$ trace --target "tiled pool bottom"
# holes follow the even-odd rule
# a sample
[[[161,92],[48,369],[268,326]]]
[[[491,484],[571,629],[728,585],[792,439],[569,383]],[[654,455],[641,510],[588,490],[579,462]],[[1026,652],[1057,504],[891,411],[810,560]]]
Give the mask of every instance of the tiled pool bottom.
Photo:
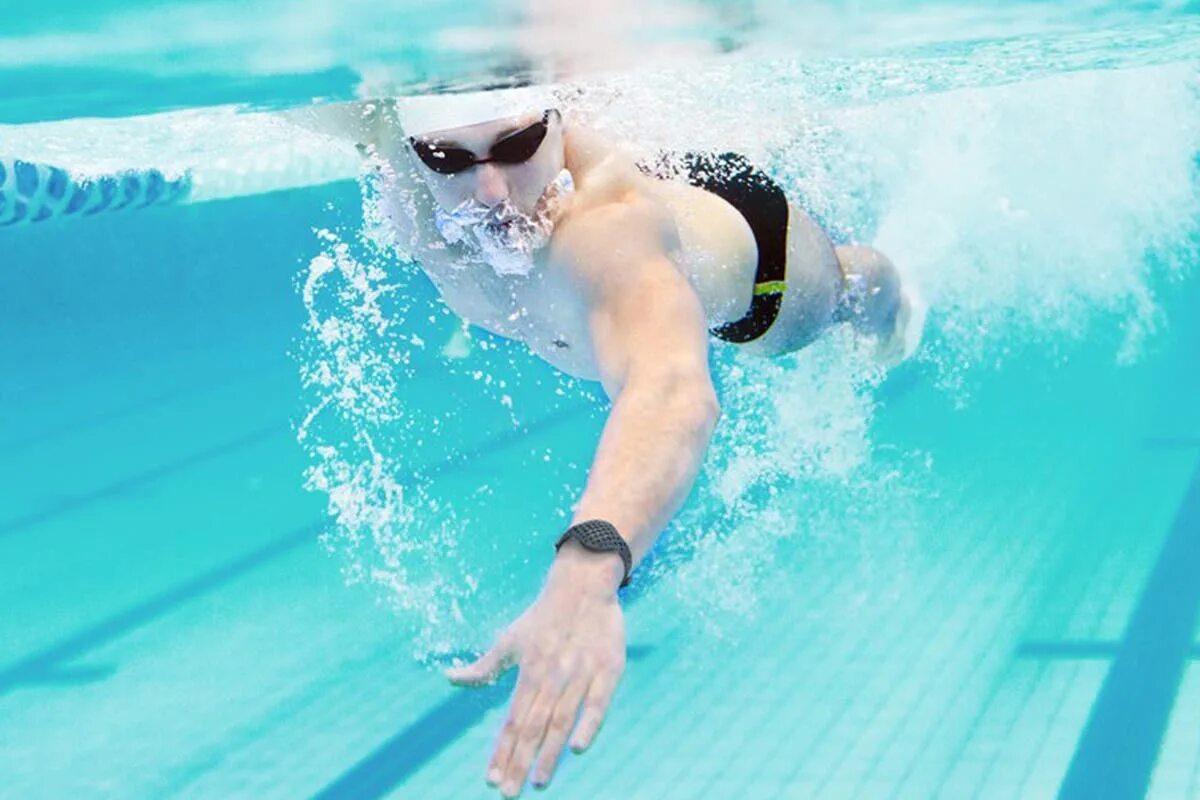
[[[884,529],[846,549],[815,549],[786,597],[763,597],[751,628],[735,648],[678,636],[640,601],[628,606],[631,658],[614,710],[591,753],[565,761],[549,793],[565,798],[951,797],[1200,797],[1200,676],[1195,624],[1200,518],[1200,410],[1171,398],[1194,396],[1195,323],[1175,317],[1172,343],[1123,372],[1085,358],[1064,367],[1054,385],[1016,368],[989,379],[967,411],[951,412],[920,380],[906,391],[885,387],[884,433],[910,444],[940,426],[956,448],[935,453],[944,479],[937,525],[899,549]],[[0,795],[16,797],[197,797],[484,798],[483,769],[512,682],[481,692],[460,691],[412,663],[405,631],[362,590],[342,587],[336,564],[315,543],[322,505],[298,487],[304,463],[288,424],[297,389],[287,310],[262,314],[256,326],[222,328],[219,338],[154,337],[153,321],[130,320],[111,346],[127,348],[93,371],[30,367],[4,432],[0,463],[8,490],[0,500]],[[1020,414],[997,414],[1015,383],[1030,389],[1030,412],[1063,418],[1062,438],[1024,437]],[[1104,438],[1071,429],[1069,408],[1084,389],[1111,407]],[[287,264],[258,288],[295,303]],[[512,438],[474,442],[500,464]],[[548,425],[532,435],[552,441],[572,428]],[[68,335],[102,323],[76,319]]]

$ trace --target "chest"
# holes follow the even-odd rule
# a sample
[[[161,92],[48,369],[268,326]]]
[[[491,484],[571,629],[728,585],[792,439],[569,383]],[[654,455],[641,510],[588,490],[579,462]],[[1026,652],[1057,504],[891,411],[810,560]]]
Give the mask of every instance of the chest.
[[[470,323],[502,336],[522,341],[536,354],[562,370],[581,377],[594,377],[596,372],[587,321],[587,309],[577,289],[567,275],[542,263],[528,276],[498,275],[486,264],[448,264],[426,261],[423,267],[452,311]]]

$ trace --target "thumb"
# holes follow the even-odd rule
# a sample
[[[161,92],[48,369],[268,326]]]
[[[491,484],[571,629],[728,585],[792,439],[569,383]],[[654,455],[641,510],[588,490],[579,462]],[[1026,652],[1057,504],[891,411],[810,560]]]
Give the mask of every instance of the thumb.
[[[514,649],[507,639],[501,639],[488,651],[475,661],[462,667],[451,667],[445,671],[446,677],[453,683],[470,686],[477,686],[491,683],[515,662]]]

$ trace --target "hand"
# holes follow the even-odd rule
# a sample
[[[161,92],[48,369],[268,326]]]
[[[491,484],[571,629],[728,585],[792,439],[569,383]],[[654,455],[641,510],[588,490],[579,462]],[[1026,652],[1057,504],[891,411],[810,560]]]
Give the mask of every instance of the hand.
[[[511,706],[486,774],[489,785],[498,785],[506,798],[518,796],[536,756],[533,784],[540,789],[549,783],[567,738],[575,728],[570,744],[577,754],[589,747],[602,723],[625,664],[625,636],[623,615],[613,585],[610,589],[607,576],[599,580],[588,580],[599,575],[587,565],[565,550],[557,560],[544,589],[532,605],[500,635],[489,651],[469,666],[447,670],[447,677],[458,685],[477,686],[490,683],[515,663],[520,668]],[[583,710],[576,728],[576,717],[581,705]]]

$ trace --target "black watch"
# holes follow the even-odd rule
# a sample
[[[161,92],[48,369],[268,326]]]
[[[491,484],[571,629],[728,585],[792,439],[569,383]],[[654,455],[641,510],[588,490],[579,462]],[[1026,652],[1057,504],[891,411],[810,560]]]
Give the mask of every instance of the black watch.
[[[628,545],[618,532],[615,526],[605,520],[588,520],[572,526],[565,531],[555,544],[556,551],[568,540],[574,538],[586,549],[596,552],[618,552],[624,563],[625,575],[618,588],[625,588],[630,582],[630,574],[632,567],[632,556]]]

